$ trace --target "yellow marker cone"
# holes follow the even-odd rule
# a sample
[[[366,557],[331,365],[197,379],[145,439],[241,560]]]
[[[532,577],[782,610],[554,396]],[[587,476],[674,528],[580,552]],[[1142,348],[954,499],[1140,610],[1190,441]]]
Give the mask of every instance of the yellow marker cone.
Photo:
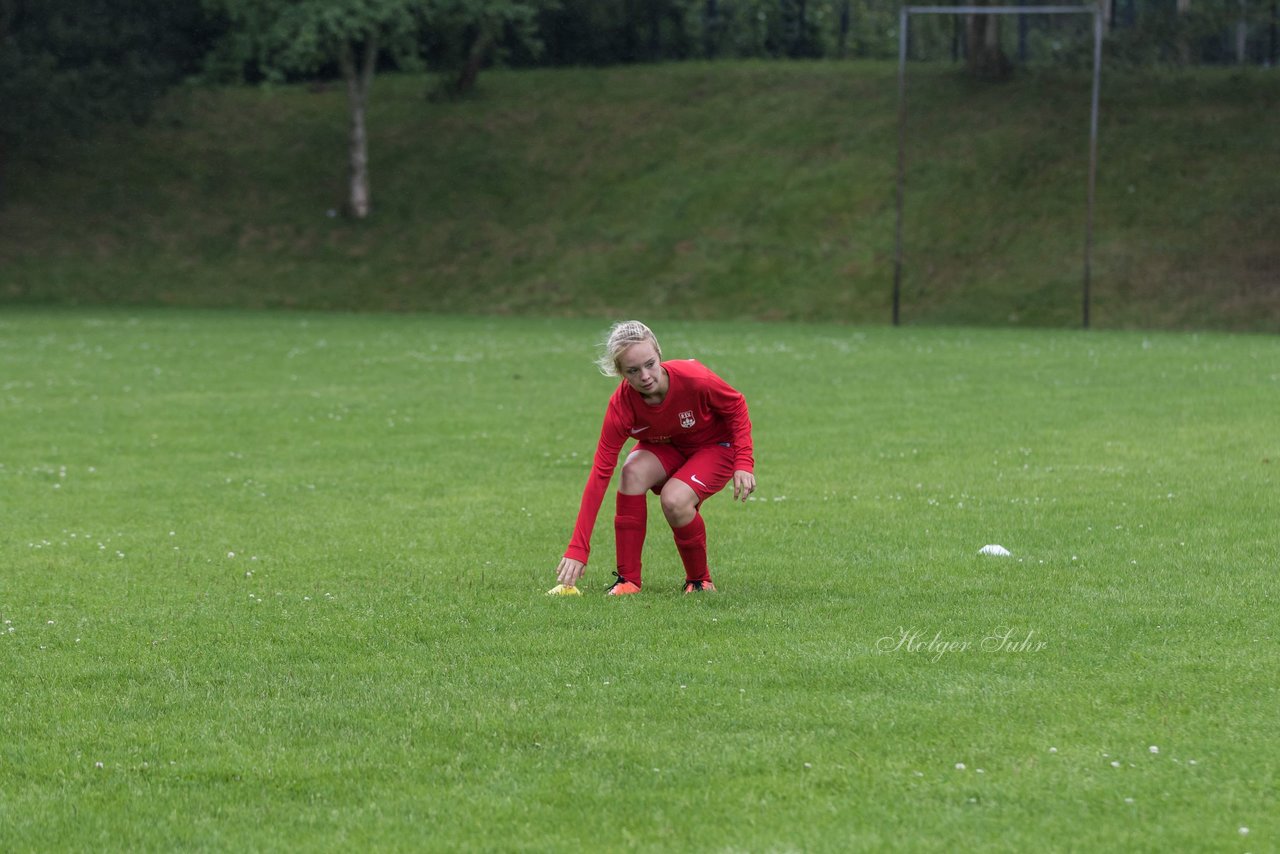
[[[581,591],[574,586],[558,585],[547,592],[547,595],[558,596],[581,596]]]

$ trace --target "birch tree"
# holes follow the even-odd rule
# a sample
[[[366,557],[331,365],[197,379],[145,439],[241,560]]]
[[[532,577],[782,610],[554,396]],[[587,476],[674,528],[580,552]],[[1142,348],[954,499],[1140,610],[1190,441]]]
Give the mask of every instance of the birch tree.
[[[387,53],[403,61],[417,57],[422,29],[429,18],[430,0],[209,0],[210,4],[228,17],[232,28],[230,46],[223,51],[240,54],[240,59],[255,62],[268,79],[282,80],[288,74],[311,74],[330,64],[339,67],[345,84],[349,120],[347,197],[344,206],[347,215],[365,219],[372,211],[368,156],[367,109],[379,58]]]

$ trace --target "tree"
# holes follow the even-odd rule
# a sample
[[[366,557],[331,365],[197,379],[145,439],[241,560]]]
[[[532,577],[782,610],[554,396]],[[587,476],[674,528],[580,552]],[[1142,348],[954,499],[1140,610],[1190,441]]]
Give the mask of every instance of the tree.
[[[141,123],[150,116],[153,106],[171,86],[197,70],[217,31],[198,4],[151,0],[0,0],[0,178],[9,152],[19,148],[36,153],[63,137],[87,134],[102,122],[128,120]]]
[[[250,67],[268,81],[282,81],[290,75],[311,76],[335,65],[345,82],[349,116],[349,178],[345,213],[356,218],[366,218],[372,210],[368,160],[367,112],[371,88],[380,60],[388,60],[401,70],[420,69],[424,46],[454,35],[471,33],[462,74],[462,84],[471,86],[500,29],[514,23],[517,34],[530,32],[536,9],[550,0],[204,0],[228,20],[229,34],[210,56],[208,66],[212,73],[230,68],[240,77]]]
[[[1013,66],[1001,44],[1001,16],[994,14],[972,14],[966,16],[967,67],[972,76],[986,80],[1005,80],[1012,74]],[[981,2],[977,5],[991,5],[990,2]]]
[[[448,75],[442,87],[447,95],[465,94],[474,88],[482,68],[507,45],[514,45],[530,57],[538,56],[542,47],[536,27],[539,12],[554,6],[556,0],[435,0],[427,41],[427,54],[440,65],[444,66]]]
[[[337,65],[346,86],[349,120],[349,166],[345,212],[356,218],[366,218],[372,209],[368,164],[367,110],[371,88],[380,56],[387,54],[410,64],[418,54],[419,34],[430,14],[429,0],[207,0],[211,7],[227,17],[230,27],[227,39],[212,56],[210,66],[254,65],[267,80],[281,81],[289,74],[312,75],[329,65]]]
[[[704,0],[696,0],[697,9],[690,8],[690,0],[560,0],[554,3],[546,3],[539,15],[538,26],[546,43],[546,61],[553,65],[602,65],[687,58],[699,50],[689,24],[691,18],[715,17],[715,4],[707,11]]]

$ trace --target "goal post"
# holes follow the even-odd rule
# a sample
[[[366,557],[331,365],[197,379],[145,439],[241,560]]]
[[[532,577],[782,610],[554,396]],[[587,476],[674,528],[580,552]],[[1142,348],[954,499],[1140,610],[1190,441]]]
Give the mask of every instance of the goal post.
[[[1093,16],[1094,45],[1089,139],[1088,172],[1082,293],[1082,326],[1087,329],[1090,325],[1091,260],[1093,245],[1094,207],[1097,164],[1097,148],[1103,21],[1102,8],[1098,5],[1039,6],[919,6],[903,5],[900,10],[899,28],[897,193],[892,314],[893,325],[899,325],[903,263],[903,217],[905,186],[906,102],[906,69],[909,23],[912,15],[1060,15],[1087,14]]]

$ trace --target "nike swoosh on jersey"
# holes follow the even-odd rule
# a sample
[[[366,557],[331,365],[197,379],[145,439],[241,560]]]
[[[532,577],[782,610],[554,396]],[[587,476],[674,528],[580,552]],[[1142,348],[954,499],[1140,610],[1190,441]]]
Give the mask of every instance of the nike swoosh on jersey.
[[[649,429],[649,426],[642,427],[636,428],[631,428],[630,431],[631,435],[636,435]]]

